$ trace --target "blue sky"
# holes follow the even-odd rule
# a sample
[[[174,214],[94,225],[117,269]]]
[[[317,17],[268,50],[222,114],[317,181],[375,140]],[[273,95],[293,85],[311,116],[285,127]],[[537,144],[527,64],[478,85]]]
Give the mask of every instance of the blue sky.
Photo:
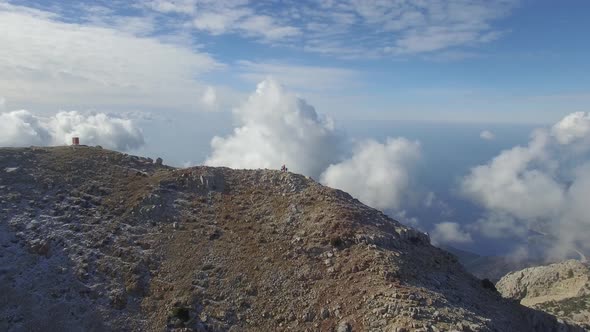
[[[160,113],[179,111],[208,111],[208,105],[200,105],[198,97],[209,87],[215,89],[215,110],[228,111],[254,89],[255,84],[269,74],[304,96],[323,112],[343,119],[460,121],[465,122],[552,123],[570,112],[584,110],[590,99],[590,52],[587,40],[589,2],[580,0],[563,2],[503,0],[491,1],[293,1],[201,0],[77,1],[0,1],[0,22],[4,20],[0,57],[6,60],[0,94],[12,108],[33,108],[48,111],[55,109],[94,109],[104,111],[148,111]],[[43,90],[48,96],[38,96],[34,101],[13,88],[32,77],[38,80],[32,90]],[[59,91],[72,91],[76,98],[54,100]],[[114,95],[123,100],[107,102],[91,97]],[[87,56],[88,51],[113,53],[111,57]],[[15,61],[18,52],[29,52],[37,55]],[[155,91],[163,81],[174,91]],[[125,85],[128,95],[108,90]],[[150,102],[142,94],[158,95],[158,102]],[[70,73],[72,61],[82,73]],[[142,72],[156,69],[161,71],[145,77]],[[61,31],[73,32],[65,38],[58,37]],[[135,63],[127,69],[138,58],[145,58],[146,63]],[[94,43],[92,49],[77,39]],[[59,81],[38,79],[60,76]],[[124,43],[135,47],[118,47]],[[76,83],[83,81],[84,90]]]
[[[163,156],[166,163],[176,166],[203,164],[241,168],[279,168],[282,164],[332,187],[342,189],[363,201],[423,230],[431,232],[434,240],[486,253],[526,252],[530,234],[560,234],[545,245],[562,258],[578,251],[590,252],[584,236],[590,229],[585,198],[590,194],[590,84],[589,1],[469,0],[304,0],[263,1],[245,0],[156,0],[114,1],[0,0],[0,145],[17,146],[67,144],[73,136],[82,136],[82,142],[154,157]]]

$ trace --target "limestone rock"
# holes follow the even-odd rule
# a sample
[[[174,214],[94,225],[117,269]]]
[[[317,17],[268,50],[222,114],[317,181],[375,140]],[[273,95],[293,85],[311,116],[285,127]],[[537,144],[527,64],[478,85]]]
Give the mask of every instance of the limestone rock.
[[[590,327],[590,267],[585,263],[575,260],[569,260],[544,266],[533,267],[509,273],[496,284],[497,288],[504,297],[510,298],[518,301],[525,306],[542,310],[557,316],[563,319]]]
[[[343,321],[339,323],[337,328],[337,332],[352,332],[352,328],[350,324],[348,322],[344,321]]]
[[[0,331],[315,331],[319,330],[338,331],[579,331],[577,327],[541,312],[521,306],[483,287],[481,281],[467,273],[450,254],[431,245],[428,236],[366,206],[342,191],[328,188],[305,176],[276,170],[237,170],[200,166],[180,170],[163,165],[160,157],[154,164],[147,159],[92,147],[76,147],[0,149]]]

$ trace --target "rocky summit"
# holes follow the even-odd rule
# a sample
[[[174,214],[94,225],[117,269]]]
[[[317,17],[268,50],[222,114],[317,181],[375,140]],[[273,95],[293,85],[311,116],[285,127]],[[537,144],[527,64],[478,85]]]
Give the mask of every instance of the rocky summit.
[[[547,312],[567,321],[574,322],[590,330],[590,268],[588,264],[575,260],[570,260],[543,266],[533,267],[510,273],[501,279],[497,284],[498,290],[506,297],[518,300],[521,304]]]
[[[147,159],[92,147],[0,149],[0,331],[452,331],[577,331],[583,329],[500,296],[491,282],[483,282],[467,273],[452,255],[429,244],[428,236],[405,226],[343,192],[326,187],[305,176],[273,170],[239,170],[205,167],[177,169]]]

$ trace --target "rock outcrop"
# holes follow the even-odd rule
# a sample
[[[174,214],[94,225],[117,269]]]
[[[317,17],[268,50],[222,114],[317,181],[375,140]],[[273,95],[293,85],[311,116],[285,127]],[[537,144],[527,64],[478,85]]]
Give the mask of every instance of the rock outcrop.
[[[554,317],[507,300],[463,270],[453,255],[430,245],[428,237],[364,205],[346,193],[323,186],[306,177],[288,172],[201,167],[176,169],[141,158],[95,148],[75,147],[0,149],[0,331],[448,331],[579,331],[578,327],[557,321]]]
[[[517,300],[523,305],[545,311],[562,319],[578,323],[590,329],[590,269],[587,264],[574,260],[568,260],[563,262],[542,266],[527,268],[523,270],[509,273],[496,284],[497,288],[505,297]]]

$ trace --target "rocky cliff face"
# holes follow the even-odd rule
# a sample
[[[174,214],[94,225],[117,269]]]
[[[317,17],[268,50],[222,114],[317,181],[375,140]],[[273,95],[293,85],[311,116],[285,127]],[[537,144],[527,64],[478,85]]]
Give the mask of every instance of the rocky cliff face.
[[[53,148],[0,149],[0,331],[17,331],[382,331],[578,331],[576,327],[558,321],[553,317],[505,299],[464,271],[453,256],[430,245],[427,237],[362,204],[344,192],[325,187],[304,176],[269,170],[237,170],[203,167],[175,169],[145,159],[91,147],[59,147]]]
[[[534,267],[510,273],[501,279],[496,285],[503,296],[517,300],[523,305],[545,311],[563,319],[580,324],[590,329],[590,269],[587,264],[574,260],[566,261],[545,266]]]

